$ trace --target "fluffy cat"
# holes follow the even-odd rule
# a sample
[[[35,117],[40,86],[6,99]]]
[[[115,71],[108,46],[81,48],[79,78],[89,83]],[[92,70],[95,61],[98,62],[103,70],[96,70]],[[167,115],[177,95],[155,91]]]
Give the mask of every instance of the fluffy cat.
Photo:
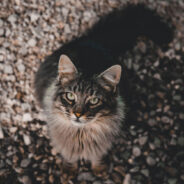
[[[118,61],[118,57],[133,46],[136,40],[137,36],[143,35],[148,37],[158,44],[167,44],[171,39],[172,33],[168,25],[161,20],[153,11],[146,8],[142,5],[129,5],[123,10],[117,10],[104,17],[82,36],[67,43],[57,50],[42,63],[36,75],[35,82],[35,87],[38,101],[45,112],[47,116],[48,129],[52,144],[62,156],[66,162],[73,164],[80,160],[87,160],[91,162],[93,166],[100,164],[102,158],[108,151],[111,147],[116,136],[120,134],[125,116],[125,105],[126,97],[122,98],[127,90],[124,66]]]

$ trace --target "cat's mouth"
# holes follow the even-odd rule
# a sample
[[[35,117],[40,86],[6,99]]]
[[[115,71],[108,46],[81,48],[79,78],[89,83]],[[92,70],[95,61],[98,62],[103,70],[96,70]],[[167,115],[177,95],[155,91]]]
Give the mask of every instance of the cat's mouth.
[[[80,126],[82,126],[86,124],[87,122],[85,120],[81,120],[76,118],[77,119],[72,119],[71,121],[73,125]]]

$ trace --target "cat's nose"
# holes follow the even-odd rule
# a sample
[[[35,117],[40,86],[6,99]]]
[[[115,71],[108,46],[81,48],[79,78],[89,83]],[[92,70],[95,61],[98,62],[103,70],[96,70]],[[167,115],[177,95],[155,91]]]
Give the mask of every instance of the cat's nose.
[[[75,113],[74,113],[77,118],[80,118],[82,114],[77,112]]]

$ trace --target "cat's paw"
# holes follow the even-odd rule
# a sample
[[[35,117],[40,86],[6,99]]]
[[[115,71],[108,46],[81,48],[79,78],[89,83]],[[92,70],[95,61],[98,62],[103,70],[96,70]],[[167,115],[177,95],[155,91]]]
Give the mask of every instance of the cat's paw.
[[[61,172],[63,180],[63,183],[68,183],[68,181],[76,177],[76,176],[78,172],[78,165],[76,164],[68,164],[65,163],[62,165]]]
[[[107,164],[103,164],[99,165],[92,165],[92,170],[94,175],[101,178],[106,179],[109,177],[109,171],[108,173],[109,169],[109,168]]]

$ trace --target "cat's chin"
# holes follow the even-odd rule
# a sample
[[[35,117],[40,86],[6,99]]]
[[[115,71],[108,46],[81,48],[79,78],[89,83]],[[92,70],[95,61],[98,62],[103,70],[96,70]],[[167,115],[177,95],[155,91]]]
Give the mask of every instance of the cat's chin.
[[[72,125],[80,127],[80,126],[84,126],[88,123],[84,121],[71,120]]]
[[[79,127],[84,126],[87,124],[83,122],[74,121],[76,120],[71,120],[72,125],[77,126]]]

